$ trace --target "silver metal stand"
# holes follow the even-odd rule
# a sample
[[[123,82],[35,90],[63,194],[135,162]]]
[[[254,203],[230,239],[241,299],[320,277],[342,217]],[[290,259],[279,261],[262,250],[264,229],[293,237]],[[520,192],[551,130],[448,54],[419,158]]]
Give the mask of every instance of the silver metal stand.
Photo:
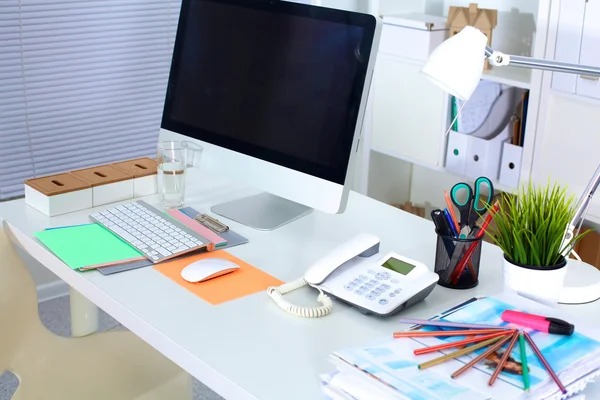
[[[273,230],[304,216],[310,213],[312,209],[302,205],[268,193],[263,193],[256,195],[213,206],[210,210],[217,214],[258,230],[262,230],[266,231]]]
[[[495,51],[488,46],[486,46],[485,55],[489,58],[493,65],[500,66],[506,65],[531,69],[536,69],[575,74],[581,75],[584,77],[596,77],[600,76],[600,67],[577,64],[522,56],[512,55],[507,55],[503,53]]]

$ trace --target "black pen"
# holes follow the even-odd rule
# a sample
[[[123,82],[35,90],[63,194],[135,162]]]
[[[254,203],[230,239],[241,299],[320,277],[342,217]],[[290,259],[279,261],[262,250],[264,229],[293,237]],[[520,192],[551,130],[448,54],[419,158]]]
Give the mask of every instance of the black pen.
[[[436,228],[437,233],[442,236],[442,240],[446,249],[449,258],[452,258],[454,251],[455,247],[453,241],[448,237],[452,235],[451,230],[443,211],[436,209],[431,212],[432,221],[433,221]]]

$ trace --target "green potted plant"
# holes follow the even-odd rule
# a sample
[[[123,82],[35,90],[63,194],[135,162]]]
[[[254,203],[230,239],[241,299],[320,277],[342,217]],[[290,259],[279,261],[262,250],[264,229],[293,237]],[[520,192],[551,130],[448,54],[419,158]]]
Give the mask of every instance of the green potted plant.
[[[564,240],[567,227],[576,212],[576,198],[568,195],[566,189],[558,184],[549,182],[544,186],[537,186],[532,183],[519,189],[516,194],[502,194],[498,209],[493,216],[493,223],[488,232],[493,241],[504,251],[503,275],[505,287],[513,291],[554,302],[557,301],[565,279],[567,262],[566,257],[574,246],[587,232],[580,233],[569,241]]]

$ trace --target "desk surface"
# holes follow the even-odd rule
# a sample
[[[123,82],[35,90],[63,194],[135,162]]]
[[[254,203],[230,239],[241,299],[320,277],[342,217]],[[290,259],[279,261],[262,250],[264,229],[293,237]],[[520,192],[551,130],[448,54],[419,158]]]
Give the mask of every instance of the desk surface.
[[[287,314],[276,306],[264,292],[216,306],[212,306],[177,285],[150,267],[108,276],[95,271],[84,273],[72,271],[41,247],[34,256],[57,275],[139,336],[208,386],[226,398],[272,400],[317,399],[320,395],[318,374],[332,369],[326,358],[333,350],[362,344],[402,328],[396,321],[398,317],[383,319],[363,315],[358,311],[335,300],[332,314],[322,319],[304,319]],[[229,249],[232,254],[284,281],[290,281],[302,276],[308,266],[328,253],[329,249],[362,232],[376,233],[381,239],[381,252],[394,251],[423,262],[433,269],[436,237],[430,222],[353,192],[345,214],[327,215],[316,211],[307,216],[272,232],[260,232],[227,220],[232,229],[249,238],[249,244]],[[470,290],[460,291],[437,287],[425,301],[402,312],[403,317],[428,317],[474,295],[490,295],[501,291],[501,251],[495,246],[484,244],[481,265],[480,286]],[[33,237],[33,233],[46,228],[87,222],[89,213],[115,206],[114,204],[52,218],[47,217],[26,205],[23,199],[0,204],[0,215],[28,237]],[[200,175],[188,177],[190,182],[186,205],[209,212],[211,205],[256,193],[250,189],[222,179]],[[288,296],[291,300],[315,306],[317,293],[314,289],[304,288]],[[585,305],[568,307],[574,315],[587,316],[600,312],[600,302]],[[583,284],[595,271],[580,271],[572,278]],[[143,199],[158,206],[158,196],[151,196]]]

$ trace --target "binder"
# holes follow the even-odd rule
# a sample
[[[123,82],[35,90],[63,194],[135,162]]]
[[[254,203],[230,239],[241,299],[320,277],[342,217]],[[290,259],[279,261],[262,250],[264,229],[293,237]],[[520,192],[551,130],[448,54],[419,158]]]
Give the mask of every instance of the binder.
[[[517,188],[519,184],[523,147],[515,145],[507,141],[503,144],[502,155],[502,159],[500,167],[499,182],[504,185],[508,186],[512,188]]]

